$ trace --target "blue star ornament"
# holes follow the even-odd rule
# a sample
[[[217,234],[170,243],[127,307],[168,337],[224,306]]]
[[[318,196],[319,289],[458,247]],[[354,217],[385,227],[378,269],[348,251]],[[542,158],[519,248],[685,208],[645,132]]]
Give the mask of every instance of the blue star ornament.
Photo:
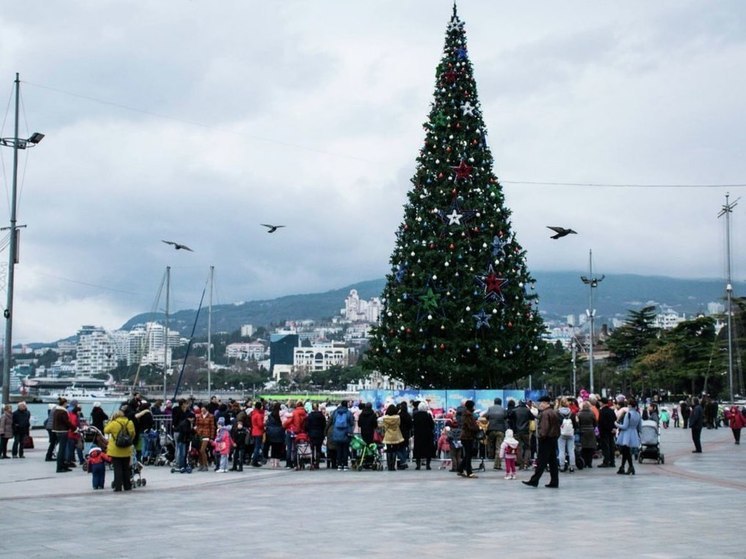
[[[486,313],[484,309],[480,309],[479,313],[472,315],[476,322],[476,329],[478,330],[484,327],[490,328],[489,321],[491,316]]]
[[[499,255],[505,255],[504,249],[506,242],[501,239],[496,234],[493,238],[491,245],[491,251],[492,255],[496,257]]]
[[[467,58],[467,50],[464,48],[458,48],[456,52],[457,59],[459,60],[463,60]]]

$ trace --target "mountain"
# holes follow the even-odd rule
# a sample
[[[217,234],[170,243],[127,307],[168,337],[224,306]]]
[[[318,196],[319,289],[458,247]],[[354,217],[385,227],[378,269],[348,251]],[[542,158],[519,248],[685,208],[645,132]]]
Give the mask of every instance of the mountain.
[[[722,302],[724,295],[724,281],[712,279],[681,279],[657,276],[642,276],[630,274],[609,274],[594,288],[594,304],[599,322],[604,323],[614,317],[623,318],[631,308],[636,310],[647,304],[663,305],[688,315],[705,311],[709,302]],[[362,300],[380,296],[385,283],[383,278],[358,283],[327,292],[286,296],[274,299],[231,304],[212,305],[212,332],[233,332],[245,324],[260,326],[278,325],[287,320],[323,320],[338,315],[350,290],[356,289]],[[564,321],[567,315],[583,314],[589,305],[589,288],[580,281],[581,272],[533,272],[540,298],[539,307],[545,319]],[[186,336],[190,335],[195,321],[196,309],[177,311],[169,317],[169,327]],[[145,313],[134,316],[121,327],[125,330],[148,321],[163,321],[163,313]],[[207,309],[201,309],[195,331],[196,336],[205,336],[207,331]],[[746,282],[734,283],[734,293],[746,293]]]

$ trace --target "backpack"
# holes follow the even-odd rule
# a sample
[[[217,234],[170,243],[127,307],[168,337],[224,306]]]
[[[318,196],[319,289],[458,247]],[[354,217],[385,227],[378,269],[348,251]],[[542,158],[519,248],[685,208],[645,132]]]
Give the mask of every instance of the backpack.
[[[563,418],[560,428],[560,435],[566,438],[570,438],[574,436],[574,428],[571,417],[570,416]]]
[[[114,444],[118,447],[122,448],[126,448],[132,446],[133,440],[128,431],[126,423],[118,422],[120,425],[120,429],[115,439]]]
[[[348,427],[348,421],[347,414],[350,412],[344,411],[340,411],[342,412],[337,412],[335,417],[334,428],[339,431],[347,431]]]

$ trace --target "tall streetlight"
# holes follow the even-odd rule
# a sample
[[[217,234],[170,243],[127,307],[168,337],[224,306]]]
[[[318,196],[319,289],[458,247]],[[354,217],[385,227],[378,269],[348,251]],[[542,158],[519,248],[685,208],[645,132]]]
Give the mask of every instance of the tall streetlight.
[[[584,284],[589,285],[589,308],[587,314],[590,320],[589,353],[589,367],[590,377],[589,382],[590,388],[589,393],[594,394],[594,365],[593,346],[594,326],[595,310],[593,307],[593,291],[605,277],[603,274],[600,278],[593,277],[592,250],[589,250],[589,277],[581,276],[581,279]]]
[[[726,197],[726,202],[718,216],[718,218],[725,215],[726,219],[726,262],[727,270],[726,287],[727,309],[727,334],[729,395],[731,403],[735,402],[733,382],[733,354],[732,325],[733,316],[732,309],[732,289],[731,270],[730,215],[737,204],[738,199],[729,204],[729,195],[727,192]]]
[[[13,148],[13,166],[11,200],[10,217],[10,224],[8,228],[1,228],[10,231],[8,276],[7,285],[7,304],[3,314],[6,320],[4,354],[3,380],[2,397],[4,403],[8,403],[10,399],[10,377],[12,353],[12,328],[14,281],[14,268],[18,260],[18,241],[19,229],[26,226],[18,226],[16,217],[17,209],[17,185],[18,163],[18,150],[26,149],[35,146],[44,138],[44,134],[35,131],[28,139],[19,139],[19,108],[20,86],[19,74],[16,72],[15,87],[15,115],[14,136],[10,138],[0,138],[0,145]]]

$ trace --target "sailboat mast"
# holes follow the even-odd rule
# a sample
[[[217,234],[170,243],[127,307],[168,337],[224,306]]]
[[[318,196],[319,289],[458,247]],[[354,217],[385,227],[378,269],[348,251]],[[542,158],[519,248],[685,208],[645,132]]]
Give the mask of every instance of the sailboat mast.
[[[164,329],[164,354],[163,377],[163,397],[164,403],[167,399],[167,394],[166,390],[168,365],[169,337],[169,319],[170,283],[170,266],[167,266],[166,271],[166,295]]]
[[[208,398],[211,397],[211,327],[213,292],[214,266],[210,266],[210,288],[208,306],[207,342],[207,361],[208,387]]]

